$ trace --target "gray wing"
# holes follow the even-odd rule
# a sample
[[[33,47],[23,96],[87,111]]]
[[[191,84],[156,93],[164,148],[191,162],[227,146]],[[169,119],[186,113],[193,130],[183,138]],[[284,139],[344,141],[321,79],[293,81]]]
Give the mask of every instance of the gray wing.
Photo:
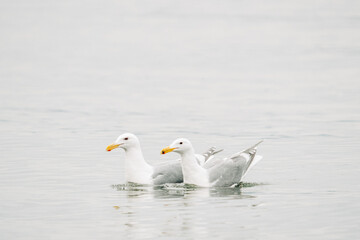
[[[229,187],[240,182],[246,170],[247,165],[247,161],[243,158],[238,158],[234,159],[230,158],[225,158],[219,163],[208,170],[209,174],[209,179],[212,186],[216,186]]]
[[[210,183],[214,186],[221,186],[228,187],[239,183],[245,175],[249,169],[259,161],[263,157],[259,156],[256,156],[256,148],[262,141],[255,145],[241,152],[232,155],[231,157],[220,160],[215,160],[211,162],[204,167],[208,168],[209,176]]]
[[[205,162],[212,158],[214,155],[222,151],[223,151],[223,149],[217,150],[216,151],[216,147],[211,147],[211,148],[207,150],[207,151],[202,154],[204,157]]]
[[[157,165],[159,166],[154,166],[154,172],[152,176],[154,185],[161,185],[167,183],[182,183],[183,181],[183,177],[181,164],[180,160],[175,160],[165,164]]]
[[[257,146],[263,142],[263,140],[260,141],[251,147],[247,149],[237,153],[234,154],[230,157],[233,159],[237,158],[242,156],[246,158],[247,164],[244,174],[249,171],[252,167],[262,159],[262,156],[256,156],[257,148]]]
[[[222,151],[223,151],[223,149],[217,150],[216,151],[216,147],[212,147],[207,150],[207,151],[202,154],[194,154],[196,155],[196,159],[199,165],[201,166],[205,166],[206,163],[214,158],[214,155]]]

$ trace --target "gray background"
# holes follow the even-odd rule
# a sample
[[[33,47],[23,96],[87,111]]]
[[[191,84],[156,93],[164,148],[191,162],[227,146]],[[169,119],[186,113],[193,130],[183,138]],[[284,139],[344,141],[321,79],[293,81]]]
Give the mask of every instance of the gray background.
[[[79,1],[1,1],[0,7],[0,239],[137,239],[152,238],[177,239],[356,239],[359,235],[360,198],[359,194],[360,74],[360,1]],[[131,188],[124,186],[124,155],[122,151],[106,152],[104,148],[124,132],[133,132],[140,138],[146,160],[154,164],[178,157],[174,154],[160,156],[160,150],[178,137],[188,137],[199,153],[214,145],[226,149],[220,156],[226,156],[251,145],[261,139],[265,139],[258,152],[265,157],[244,180],[248,183],[243,189],[189,189],[174,185],[163,189],[148,187]]]

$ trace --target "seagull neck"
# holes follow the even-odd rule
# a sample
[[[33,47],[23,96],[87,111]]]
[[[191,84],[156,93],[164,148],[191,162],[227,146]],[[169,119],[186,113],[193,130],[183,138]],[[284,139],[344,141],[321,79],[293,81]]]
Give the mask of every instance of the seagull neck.
[[[137,147],[132,147],[125,150],[126,158],[126,169],[127,181],[129,182],[133,182],[143,184],[149,184],[150,178],[152,174],[153,169],[152,168],[145,160],[142,153],[140,146],[135,146]]]
[[[192,163],[196,163],[196,159],[194,149],[190,149],[190,150],[183,152],[179,155],[181,155],[182,159],[186,160],[186,162]]]
[[[184,175],[191,170],[191,173],[193,169],[194,170],[201,169],[202,168],[198,163],[196,159],[196,157],[193,149],[190,150],[185,152],[181,154],[183,170],[183,173]]]
[[[183,174],[184,178],[184,183],[190,184],[194,184],[200,186],[205,187],[209,186],[208,177],[207,171],[202,167],[199,165],[196,159],[195,153],[193,149],[192,149],[185,152],[181,153],[182,165]]]
[[[140,147],[132,147],[125,150],[125,151],[127,162],[129,162],[129,164],[133,164],[141,166],[150,166],[145,160],[143,156],[142,151]]]

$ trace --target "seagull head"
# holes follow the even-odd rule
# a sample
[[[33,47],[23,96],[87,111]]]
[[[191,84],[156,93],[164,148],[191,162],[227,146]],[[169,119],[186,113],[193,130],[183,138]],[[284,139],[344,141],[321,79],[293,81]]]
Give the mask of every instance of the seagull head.
[[[174,152],[181,154],[182,154],[192,149],[192,147],[191,143],[188,139],[182,138],[178,138],[169,146],[163,149],[162,148],[161,154],[165,154],[173,151]]]
[[[117,148],[121,148],[125,150],[126,150],[133,147],[138,147],[140,144],[138,139],[134,134],[128,133],[126,133],[119,136],[116,141],[108,146],[107,146],[106,150],[109,151],[110,151]]]

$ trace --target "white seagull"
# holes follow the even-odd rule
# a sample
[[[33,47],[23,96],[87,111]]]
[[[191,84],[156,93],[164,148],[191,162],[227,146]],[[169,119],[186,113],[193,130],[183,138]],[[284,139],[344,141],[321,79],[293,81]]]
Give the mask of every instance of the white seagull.
[[[183,183],[183,176],[181,164],[180,159],[164,163],[156,166],[152,166],[146,162],[143,156],[138,138],[134,134],[128,133],[120,135],[114,143],[107,146],[106,150],[110,151],[117,148],[122,148],[125,152],[125,161],[126,181],[133,183],[151,185],[161,185],[167,183]],[[199,165],[203,165],[207,161],[213,158],[213,155],[223,150],[215,150],[214,146],[208,150],[208,151],[201,155],[199,154],[194,155],[195,160]]]
[[[256,148],[262,141],[259,142],[253,146],[243,151],[234,154],[227,158],[221,159],[211,158],[202,165],[199,165],[196,159],[192,145],[190,141],[184,138],[178,138],[168,147],[165,148],[161,151],[162,155],[173,151],[181,155],[181,161],[184,179],[184,184],[193,184],[202,187],[214,187],[212,186],[230,187],[239,184],[247,172],[258,162],[263,158],[260,156],[256,156]]]

